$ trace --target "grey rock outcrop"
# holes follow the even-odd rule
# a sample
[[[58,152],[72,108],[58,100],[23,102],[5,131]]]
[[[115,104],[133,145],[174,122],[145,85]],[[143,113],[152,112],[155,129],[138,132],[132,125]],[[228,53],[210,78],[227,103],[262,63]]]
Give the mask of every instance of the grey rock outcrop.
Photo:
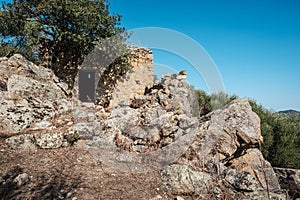
[[[259,188],[262,189],[268,189],[271,191],[275,191],[280,190],[280,186],[278,180],[274,171],[270,163],[264,159],[262,154],[260,150],[256,148],[252,148],[254,149],[250,149],[246,150],[245,154],[239,157],[232,160],[231,165],[230,167],[234,168],[240,171],[245,171],[249,173],[254,177],[256,177],[256,181],[258,181],[260,186]]]
[[[34,143],[35,140],[33,135],[26,134],[22,134],[22,135],[13,136],[6,139],[6,143],[10,148],[15,149],[34,149],[36,147]]]
[[[52,70],[37,66],[30,62],[20,55],[14,55],[8,59],[0,62],[0,80],[2,89],[0,92],[0,122],[1,120],[0,128],[2,132],[9,133],[16,133],[31,127],[31,125],[44,119],[49,118],[69,112],[72,107],[69,101],[67,101],[67,85],[63,83],[59,82],[58,78],[50,71]]]
[[[187,166],[183,165],[179,165],[175,164],[175,165],[168,166],[163,169],[161,173],[162,181],[162,185],[164,189],[173,193],[174,194],[182,194],[197,195],[209,193],[208,192],[211,186],[212,178],[208,173],[194,171],[188,168]]]
[[[7,146],[13,149],[27,150],[32,149],[38,148],[47,149],[51,149],[69,146],[79,139],[79,133],[74,131],[73,127],[66,130],[62,131],[58,129],[50,130],[47,133],[47,129],[45,129],[41,131],[41,129],[35,131],[31,131],[30,133],[13,136],[6,138],[5,142],[6,142]]]
[[[281,168],[274,168],[276,174],[279,180],[279,184],[280,184],[282,188],[287,190],[291,198],[294,199],[300,198],[300,170],[295,169]]]
[[[16,54],[8,59],[2,59],[0,63],[0,80],[2,87],[0,98],[0,135],[7,137],[6,142],[8,146],[14,149],[32,149],[37,147],[42,148],[57,148],[68,145],[68,138],[72,135],[77,135],[69,129],[73,123],[71,123],[73,107],[73,103],[68,97],[67,84],[60,82],[51,70],[40,66],[37,66],[30,62],[20,55]],[[10,137],[7,136],[14,135]]]
[[[238,172],[237,171],[233,169],[229,169],[226,173],[225,180],[229,183],[236,189],[240,191],[245,191],[252,192],[258,189],[258,183],[253,176],[249,173],[244,171]]]
[[[189,148],[185,153],[178,161],[178,163],[191,166],[198,171],[208,171],[216,179],[222,179],[224,185],[224,181],[237,191],[248,194],[244,196],[254,194],[255,191],[277,191],[281,189],[277,178],[271,165],[263,157],[259,148],[263,141],[260,131],[260,119],[252,110],[251,106],[246,99],[238,99],[221,109],[214,111],[199,119],[200,123],[195,137]]]

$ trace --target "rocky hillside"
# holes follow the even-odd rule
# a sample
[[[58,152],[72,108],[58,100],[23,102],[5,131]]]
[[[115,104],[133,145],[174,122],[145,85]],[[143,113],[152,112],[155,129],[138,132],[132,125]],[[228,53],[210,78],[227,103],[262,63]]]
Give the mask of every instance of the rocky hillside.
[[[19,55],[15,55],[10,58],[0,58],[0,128],[0,160],[2,160],[0,170],[0,199],[169,199],[289,199],[287,191],[292,199],[299,198],[299,174],[296,170],[276,169],[277,175],[269,162],[264,159],[260,150],[263,139],[260,133],[260,119],[254,112],[246,99],[235,100],[223,108],[212,112],[205,116],[199,117],[193,113],[194,103],[193,95],[188,89],[185,72],[163,77],[161,81],[157,81],[150,87],[145,88],[144,94],[136,94],[131,99],[117,102],[115,106],[106,108],[90,103],[83,103],[71,97],[66,85],[58,80],[50,70],[34,65]],[[298,186],[291,189],[291,182]]]

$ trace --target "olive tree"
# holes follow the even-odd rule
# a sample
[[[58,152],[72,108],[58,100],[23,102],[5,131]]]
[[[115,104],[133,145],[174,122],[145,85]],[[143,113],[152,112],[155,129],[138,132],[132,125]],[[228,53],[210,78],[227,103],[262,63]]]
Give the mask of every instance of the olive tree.
[[[85,58],[101,41],[124,32],[124,28],[119,27],[121,16],[117,14],[111,14],[108,0],[13,0],[13,3],[2,3],[2,7],[0,11],[0,56],[9,56],[15,53],[20,53],[30,60],[50,68],[55,72],[55,74],[67,82],[72,86],[74,78],[79,66]]]

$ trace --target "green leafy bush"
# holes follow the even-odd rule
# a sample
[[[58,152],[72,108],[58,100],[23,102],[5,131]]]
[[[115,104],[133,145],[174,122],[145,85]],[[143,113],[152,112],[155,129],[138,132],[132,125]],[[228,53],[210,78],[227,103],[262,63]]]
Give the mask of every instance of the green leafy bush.
[[[208,95],[205,91],[201,90],[195,90],[193,86],[189,87],[194,91],[196,98],[198,102],[198,107],[200,116],[206,115],[207,114],[212,111],[216,109],[220,109],[221,108],[230,102],[235,99],[237,99],[237,96],[235,95],[231,95],[231,96],[223,92],[217,93],[213,93],[212,95]]]
[[[296,114],[291,114],[285,115],[273,112],[264,108],[260,105],[257,105],[256,101],[251,100],[250,103],[252,107],[254,112],[258,114],[261,120],[261,130],[264,141],[262,148],[262,151],[265,157],[273,166],[280,167],[295,168],[300,169],[300,119]]]
[[[56,75],[67,82],[71,87],[78,70],[78,66],[82,63],[86,56],[100,43],[107,38],[124,33],[124,29],[119,27],[121,15],[111,15],[108,0],[92,0],[94,1],[79,0],[75,1],[71,0],[16,0],[11,3],[7,3],[3,2],[2,8],[0,8],[0,56],[10,56],[16,53],[20,53],[28,59],[52,69]]]

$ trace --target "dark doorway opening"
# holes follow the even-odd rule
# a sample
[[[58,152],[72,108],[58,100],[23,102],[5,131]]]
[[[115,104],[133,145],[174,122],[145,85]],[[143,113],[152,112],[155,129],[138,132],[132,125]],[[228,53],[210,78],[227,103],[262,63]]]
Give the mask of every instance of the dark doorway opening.
[[[79,97],[80,101],[85,102],[95,102],[95,72],[93,71],[79,71]]]

